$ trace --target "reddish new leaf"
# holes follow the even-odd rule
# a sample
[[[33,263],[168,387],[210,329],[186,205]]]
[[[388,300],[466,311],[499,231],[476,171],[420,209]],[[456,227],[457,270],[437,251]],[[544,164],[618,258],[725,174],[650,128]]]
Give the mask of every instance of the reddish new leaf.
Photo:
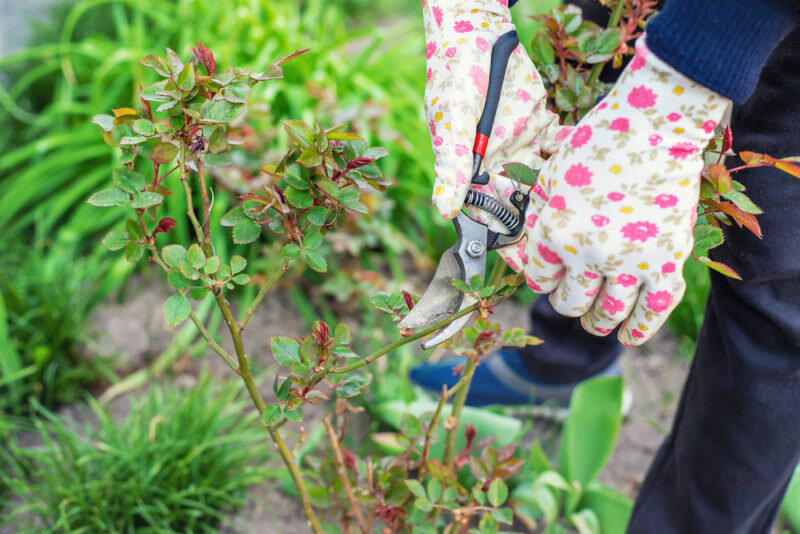
[[[759,223],[754,215],[743,211],[732,203],[727,201],[723,201],[718,203],[709,203],[712,207],[733,218],[740,227],[744,226],[758,237],[761,238],[762,234]]]
[[[209,76],[215,72],[216,68],[216,63],[212,52],[204,45],[199,41],[197,41],[198,47],[191,49],[198,60],[205,68]]]
[[[172,228],[177,226],[176,220],[168,217],[166,218],[162,218],[151,234],[153,238],[159,233],[169,234]]]
[[[724,154],[732,147],[732,132],[729,126],[726,126],[723,136],[721,152]]]
[[[763,154],[747,151],[743,151],[739,153],[739,157],[745,164],[750,165],[761,163],[763,159]]]
[[[406,304],[410,312],[414,307],[414,302],[412,297],[407,291],[403,290],[402,289],[402,293]]]
[[[364,156],[359,156],[354,159],[347,164],[347,170],[351,170],[368,165],[376,161],[372,158]]]

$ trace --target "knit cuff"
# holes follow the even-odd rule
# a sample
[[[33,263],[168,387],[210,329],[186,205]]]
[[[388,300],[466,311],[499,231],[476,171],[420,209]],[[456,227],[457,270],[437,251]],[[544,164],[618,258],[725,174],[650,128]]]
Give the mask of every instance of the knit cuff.
[[[663,11],[648,24],[646,42],[649,49],[671,66],[696,82],[738,103],[744,103],[754,91],[765,62],[780,42],[800,21],[800,12],[797,2],[790,0],[670,0]]]

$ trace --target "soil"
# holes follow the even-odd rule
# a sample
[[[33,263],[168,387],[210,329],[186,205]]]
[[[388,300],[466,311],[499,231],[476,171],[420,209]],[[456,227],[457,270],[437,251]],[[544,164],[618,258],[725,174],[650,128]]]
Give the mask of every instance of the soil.
[[[665,330],[643,348],[627,350],[622,357],[627,383],[634,396],[633,409],[622,426],[617,447],[601,477],[602,481],[632,497],[636,495],[648,467],[670,425],[688,368],[687,362],[677,355],[677,339]],[[99,339],[99,349],[106,354],[117,354],[119,371],[124,375],[145,367],[168,347],[173,333],[163,325],[160,309],[169,289],[151,280],[132,280],[123,303],[109,302],[101,306],[93,319],[94,329],[103,336]],[[248,503],[223,526],[222,531],[230,533],[253,532],[272,534],[308,532],[307,524],[297,503],[279,490],[275,484],[269,483],[253,489]],[[276,335],[301,336],[307,327],[294,311],[287,296],[279,291],[269,297],[247,327],[246,340],[254,361],[266,364],[269,353],[269,339]],[[204,366],[215,375],[230,376],[231,370],[218,358],[193,358],[183,355],[173,364],[168,373],[181,382],[191,382]],[[506,327],[524,326],[518,322],[528,314],[514,302],[507,302],[496,310],[495,318]],[[127,411],[128,401],[123,396],[110,405],[114,418],[122,418]],[[68,406],[59,411],[67,417],[85,421],[85,411]],[[318,409],[307,414],[306,429],[318,425],[324,412]],[[33,446],[37,440],[34,436],[22,436],[23,443]],[[263,393],[268,399],[273,395],[268,384]],[[534,427],[548,428],[547,423],[534,422]]]

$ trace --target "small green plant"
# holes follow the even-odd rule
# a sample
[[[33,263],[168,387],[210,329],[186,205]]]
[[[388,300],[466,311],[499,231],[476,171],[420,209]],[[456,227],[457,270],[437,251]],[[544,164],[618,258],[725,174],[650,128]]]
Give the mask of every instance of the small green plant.
[[[537,440],[529,452],[529,470],[527,480],[512,491],[511,500],[518,517],[533,529],[541,521],[544,534],[565,532],[568,527],[576,529],[580,534],[625,532],[633,504],[628,498],[599,483],[596,479],[613,451],[622,420],[621,409],[623,386],[620,378],[596,378],[578,385],[572,396],[559,447],[557,467],[553,466]]]
[[[106,257],[79,257],[73,247],[64,243],[45,243],[39,239],[24,243],[14,238],[5,241],[0,249],[0,270],[5,274],[0,279],[0,436],[9,429],[6,425],[29,412],[31,397],[49,408],[81,398],[85,391],[100,378],[112,375],[108,359],[92,353],[92,342],[84,332],[87,321],[98,302],[97,296],[113,261]],[[62,269],[67,264],[71,265],[70,269]]]
[[[142,531],[165,532],[216,532],[225,516],[244,502],[248,488],[262,481],[269,473],[264,465],[268,452],[257,424],[257,415],[247,409],[248,401],[235,384],[216,383],[206,377],[190,389],[154,386],[145,398],[132,401],[128,415],[118,423],[95,401],[88,399],[93,417],[90,423],[79,425],[67,421],[38,404],[35,422],[42,444],[32,447],[12,446],[1,454],[10,467],[0,472],[0,482],[8,485],[23,502],[5,513],[1,523],[18,527],[17,532],[125,532]]]

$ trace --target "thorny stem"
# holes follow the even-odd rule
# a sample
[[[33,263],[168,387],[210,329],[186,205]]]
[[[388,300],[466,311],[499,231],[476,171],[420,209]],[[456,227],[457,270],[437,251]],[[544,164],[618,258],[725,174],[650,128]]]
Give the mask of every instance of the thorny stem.
[[[343,456],[336,433],[327,416],[323,421],[335,458],[339,475],[342,481],[343,487],[352,507],[352,511],[355,516],[356,520],[361,528],[362,532],[367,533],[367,527],[362,512],[353,492],[347,472]]]
[[[425,337],[445,326],[457,319],[474,311],[480,306],[479,302],[446,318],[432,326],[408,337],[404,337],[397,340],[391,344],[360,360],[349,365],[338,368],[331,369],[329,374],[342,374],[351,372],[367,365],[379,358],[406,344]]]
[[[627,0],[618,0],[611,14],[607,27],[608,29],[615,27],[619,22],[625,2]],[[595,64],[593,67],[586,85],[589,87],[593,87],[602,71],[605,64],[603,61]]]
[[[258,306],[277,281],[287,270],[289,265],[289,259],[284,259],[284,260],[276,272],[265,282],[248,308],[243,318],[240,323],[240,328],[244,329]]]
[[[265,412],[266,405],[252,375],[246,355],[241,335],[242,329],[236,321],[221,291],[214,291],[215,299],[225,321],[233,341],[238,363],[237,373],[243,380],[255,407],[261,416]],[[284,463],[289,471],[299,496],[304,513],[312,529],[315,534],[322,534],[323,529],[312,507],[309,494],[294,456],[287,446],[278,428],[267,426],[268,431],[280,454]],[[186,192],[187,212],[197,235],[198,241],[203,244],[203,248],[207,256],[212,255],[211,241],[205,241],[203,229],[199,223],[194,212],[190,187],[188,183],[185,163],[186,157],[186,143],[182,139],[181,144],[179,169],[181,181]],[[163,268],[168,269],[158,256],[156,246],[152,245],[155,259]],[[234,360],[228,355],[224,356],[218,352],[230,366]],[[210,334],[206,339],[212,348]],[[199,322],[193,317],[196,325],[200,328]],[[204,204],[206,198],[204,190]]]
[[[219,292],[214,295],[218,305],[222,313],[231,335],[239,364],[239,374],[244,382],[259,415],[263,415],[266,405],[249,368],[249,363],[245,352],[241,334],[242,330],[236,321],[223,295]],[[276,445],[283,460],[290,473],[297,490],[305,514],[313,531],[318,534],[323,532],[321,525],[313,510],[308,492],[294,456],[288,448],[282,436],[277,428],[266,426],[270,436]]]
[[[183,186],[186,195],[187,209],[187,214],[196,232],[197,238],[200,243],[204,242],[203,230],[198,220],[194,211],[191,189],[188,182],[186,168],[186,153],[187,149],[185,141],[181,139],[179,164],[180,180]]]
[[[469,358],[466,363],[459,380],[461,385],[453,401],[453,405],[451,413],[452,421],[452,425],[447,431],[445,441],[444,463],[447,467],[452,469],[455,456],[456,439],[458,432],[460,419],[461,415],[478,360],[477,358]]]
[[[210,218],[211,204],[209,200],[205,177],[204,155],[201,151],[196,158],[196,162],[201,190],[201,194],[203,205],[204,220],[202,225],[203,239],[203,245],[211,245],[210,236]]]
[[[206,341],[209,347],[215,352],[238,374],[240,374],[235,361],[231,355],[226,351],[216,342],[197,316],[194,311],[190,311],[190,318]],[[146,245],[151,254],[152,260],[162,268],[165,272],[169,272],[169,267],[164,263],[159,254],[156,246],[152,239],[148,237],[148,241]],[[148,235],[147,228],[143,218],[141,210],[136,210],[140,226],[144,234]]]
[[[426,470],[432,440],[433,432],[444,405],[450,394],[445,384],[443,384],[442,389],[437,407],[433,415],[430,423],[425,433],[423,450],[419,475],[419,479],[421,480]]]

